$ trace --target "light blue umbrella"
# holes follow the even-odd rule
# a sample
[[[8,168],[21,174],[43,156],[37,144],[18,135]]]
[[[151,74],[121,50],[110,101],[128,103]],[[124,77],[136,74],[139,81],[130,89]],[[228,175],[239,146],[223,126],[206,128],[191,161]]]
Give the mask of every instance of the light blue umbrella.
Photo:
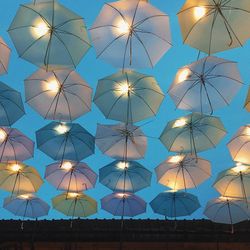
[[[61,160],[66,159],[68,160],[79,161],[85,158],[94,153],[95,147],[94,137],[90,133],[77,123],[70,123],[52,122],[47,125],[36,132],[37,147],[43,152],[53,159],[56,160]]]
[[[99,170],[99,179],[101,183],[109,188],[114,191],[131,192],[136,192],[146,187],[150,186],[151,181],[152,173],[140,164],[140,163],[133,161],[113,161],[113,162],[104,167]]]
[[[0,82],[0,126],[10,126],[23,116],[25,113],[21,95],[19,92],[11,88],[7,85],[2,82]]]

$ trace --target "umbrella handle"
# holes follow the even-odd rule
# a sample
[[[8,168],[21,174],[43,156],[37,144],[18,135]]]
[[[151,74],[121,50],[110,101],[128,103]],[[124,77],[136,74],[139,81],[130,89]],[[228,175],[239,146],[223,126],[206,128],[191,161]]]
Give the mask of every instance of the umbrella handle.
[[[24,230],[24,222],[23,219],[20,226],[21,230]]]

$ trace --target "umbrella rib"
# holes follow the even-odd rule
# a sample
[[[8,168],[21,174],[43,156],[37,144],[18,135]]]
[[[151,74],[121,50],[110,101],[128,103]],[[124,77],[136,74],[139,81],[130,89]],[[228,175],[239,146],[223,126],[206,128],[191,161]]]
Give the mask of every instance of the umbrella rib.
[[[57,29],[61,27],[70,22],[78,21],[82,21],[85,20],[81,17],[77,17],[79,18],[74,18],[70,19],[58,24],[59,25],[55,25],[54,28]],[[83,25],[84,28],[86,28],[86,25]]]
[[[127,22],[126,18],[125,17],[122,13],[123,12],[119,11],[120,10],[111,4],[107,3],[104,4],[110,7],[110,8],[114,10],[122,17],[123,21]]]
[[[241,85],[245,84],[243,82],[237,79],[235,79],[231,77],[224,75],[207,75],[206,79],[210,80],[211,79],[218,78],[222,78],[220,77],[224,78],[234,81],[241,84]]]
[[[157,15],[149,16],[141,20],[134,24],[135,29],[136,28],[142,24],[150,19],[155,18],[164,17],[168,18],[168,16],[164,14],[161,14]]]

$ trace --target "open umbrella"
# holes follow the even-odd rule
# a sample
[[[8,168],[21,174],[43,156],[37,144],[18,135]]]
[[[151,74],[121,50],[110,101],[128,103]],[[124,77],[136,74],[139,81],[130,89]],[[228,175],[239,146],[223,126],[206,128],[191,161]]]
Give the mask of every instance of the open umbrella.
[[[0,83],[0,126],[10,126],[22,117],[25,113],[21,95],[19,92],[11,88],[7,85],[1,82]]]
[[[4,41],[2,37],[0,37],[0,75],[7,73],[9,61],[11,51],[7,44]]]
[[[13,128],[1,127],[0,128],[0,162],[7,162],[12,160],[17,161],[23,161],[33,157],[34,151],[34,142],[28,138],[28,137],[18,130]]]
[[[85,158],[94,153],[95,146],[94,141],[94,137],[90,133],[77,123],[70,123],[52,122],[40,129],[36,133],[37,147],[43,152],[50,157],[55,160],[61,160],[66,159],[68,160],[79,161]]]
[[[219,173],[213,185],[222,196],[233,197],[244,199],[245,199],[246,203],[249,196],[250,198],[250,166],[244,165],[240,163],[238,163],[235,167],[225,170]]]
[[[119,71],[118,73],[111,75],[99,80],[94,98],[94,102],[105,116],[106,118],[124,122],[125,123],[132,123],[137,122],[156,115],[160,105],[164,99],[164,95],[162,91],[156,81],[153,77],[132,71]]]
[[[194,153],[196,156],[196,153],[202,151],[215,147],[226,134],[226,131],[222,123],[218,117],[211,116],[198,113],[192,113],[192,114],[185,116],[169,122],[162,133],[160,137],[161,142],[165,145],[168,150],[173,152]]]
[[[147,139],[140,127],[129,124],[128,125],[124,124],[107,125],[97,124],[96,138],[95,140],[98,147],[103,153],[113,158],[121,160],[125,159],[130,160],[139,159],[144,157],[147,146]]]
[[[96,183],[97,178],[97,174],[90,168],[89,168],[87,164],[80,162],[66,161],[58,162],[48,165],[46,169],[45,175],[45,179],[59,190],[64,190],[68,192],[80,192],[94,187]]]
[[[246,126],[241,126],[237,132],[229,142],[227,145],[227,146],[234,161],[247,164],[250,164],[250,153],[249,155],[250,149],[250,125],[244,125]]]
[[[179,22],[181,27],[182,35],[184,43],[188,44],[193,47],[208,54],[212,54],[218,52],[242,46],[250,36],[250,32],[248,28],[248,25],[250,21],[250,6],[248,0],[199,0],[195,1],[191,0],[187,0],[178,13]]]
[[[36,169],[34,167],[28,166],[20,162],[13,161],[13,162],[4,163],[0,163],[0,188],[10,192],[17,195],[27,193],[33,193],[37,192],[40,187],[43,183],[43,181]]]
[[[40,69],[25,80],[25,92],[26,102],[35,110],[42,116],[46,119],[54,120],[67,121],[71,121],[79,117],[89,111],[91,107],[91,100],[92,90],[90,86],[75,72],[70,70],[58,70],[50,72],[46,72],[44,69]]]
[[[49,70],[67,68],[75,68],[86,53],[90,47],[89,39],[85,25],[81,17],[56,1],[46,1],[48,2],[21,4],[8,30],[9,34],[20,57],[38,66]]]
[[[156,176],[157,174],[157,179],[159,183],[171,188],[172,189],[178,190],[196,187],[211,176],[211,169],[210,162],[204,159],[194,156],[196,155],[188,154],[186,155],[177,155],[168,157],[165,161],[155,168]]]
[[[97,57],[102,58],[116,67],[125,68],[138,68],[153,67],[171,46],[171,38],[169,22],[169,17],[145,1],[137,0],[121,0],[111,3],[106,3],[103,7],[101,11],[90,30],[94,47],[96,51]]]
[[[199,60],[189,65],[184,66],[178,71],[174,80],[168,91],[177,108],[188,110],[195,112],[207,113],[212,114],[214,110],[218,109],[229,104],[240,89],[243,84],[235,62],[215,57],[210,56]]]
[[[140,164],[134,161],[115,161],[105,166],[99,170],[99,179],[100,183],[101,183],[109,188],[114,191],[127,192],[136,192],[146,187],[150,186],[151,181],[152,173]]]
[[[218,198],[210,200],[207,204],[204,211],[204,215],[205,215],[211,220],[216,223],[231,224],[231,232],[234,233],[234,229],[233,225],[242,221],[248,220],[249,218],[249,214],[246,203],[245,204],[244,200],[234,198],[224,197],[223,196]]]

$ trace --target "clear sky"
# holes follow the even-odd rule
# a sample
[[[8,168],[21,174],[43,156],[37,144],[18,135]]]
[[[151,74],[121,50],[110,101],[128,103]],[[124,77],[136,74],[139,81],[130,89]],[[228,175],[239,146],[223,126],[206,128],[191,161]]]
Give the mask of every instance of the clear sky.
[[[214,112],[214,115],[221,118],[228,132],[227,135],[216,148],[199,154],[199,156],[211,161],[212,165],[212,177],[201,185],[196,189],[191,189],[189,192],[198,196],[202,207],[193,214],[189,219],[196,218],[202,218],[204,207],[209,199],[217,197],[218,194],[211,186],[217,175],[220,171],[233,166],[233,162],[229,154],[226,144],[239,127],[249,122],[249,115],[243,107],[247,92],[249,79],[250,47],[249,41],[243,48],[234,49],[228,52],[218,53],[216,56],[238,62],[241,75],[245,84],[230,106]],[[173,46],[153,69],[139,71],[155,76],[165,94],[173,80],[178,68],[196,60],[198,52],[186,45],[183,45],[178,20],[176,14],[185,1],[183,0],[150,0],[151,3],[170,16],[172,39]],[[155,118],[149,119],[150,123],[142,127],[144,131],[149,137],[147,153],[145,158],[139,162],[152,171],[153,175],[151,187],[145,189],[136,193],[149,203],[159,192],[166,190],[164,186],[157,184],[154,172],[154,168],[173,153],[169,153],[157,138],[158,138],[168,121],[189,113],[184,111],[176,110],[172,101],[167,94],[166,97],[159,110],[159,112]],[[5,1],[1,0],[0,17],[0,34],[12,49],[11,58],[8,75],[0,76],[0,80],[21,92],[24,101],[24,79],[31,75],[37,68],[31,64],[19,58],[11,41],[6,30],[7,30],[20,4],[27,2],[23,0],[13,0]],[[102,61],[96,58],[93,47],[78,66],[76,70],[89,84],[95,90],[99,79],[116,72],[117,69]],[[90,28],[105,1],[103,0],[60,0],[60,2],[80,15],[84,17],[87,27]],[[42,118],[25,103],[26,115],[13,125],[35,141],[35,131],[49,123],[49,121]],[[111,124],[116,122],[110,120],[106,120],[103,115],[93,103],[92,111],[78,119],[74,122],[80,123],[85,128],[93,134],[95,134],[97,123]],[[112,218],[114,216],[100,209],[100,199],[111,192],[110,190],[97,182],[96,188],[85,192],[94,198],[98,201],[98,213],[88,218]],[[98,169],[113,161],[112,159],[104,155],[96,147],[96,153],[84,160],[94,170],[98,173]],[[44,176],[46,166],[54,161],[36,149],[35,154],[33,159],[26,161],[26,163],[33,166]],[[56,189],[45,181],[45,182],[37,194],[51,205],[51,198],[59,193]],[[161,216],[155,215],[148,204],[147,213],[135,218],[164,218]],[[43,218],[50,219],[67,218],[55,210],[51,209],[48,216]],[[18,218],[3,209],[0,209],[1,219]],[[0,204],[9,193],[2,191],[0,193]]]

